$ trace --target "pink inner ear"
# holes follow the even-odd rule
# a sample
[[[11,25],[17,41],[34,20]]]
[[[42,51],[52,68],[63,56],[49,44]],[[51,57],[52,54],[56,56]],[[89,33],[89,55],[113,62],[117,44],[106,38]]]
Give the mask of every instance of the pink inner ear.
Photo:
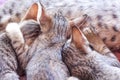
[[[42,7],[40,3],[34,3],[28,10],[26,13],[26,14],[22,20],[21,21],[32,19],[39,22],[40,19],[42,14]]]

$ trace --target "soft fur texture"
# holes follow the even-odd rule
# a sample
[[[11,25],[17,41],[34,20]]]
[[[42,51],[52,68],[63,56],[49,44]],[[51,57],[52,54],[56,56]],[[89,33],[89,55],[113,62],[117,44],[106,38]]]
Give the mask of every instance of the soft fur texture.
[[[11,42],[17,54],[19,60],[22,66],[22,68],[26,70],[26,74],[27,80],[41,80],[39,79],[46,80],[64,80],[68,79],[69,75],[68,69],[62,61],[61,52],[62,47],[66,41],[69,34],[70,24],[69,26],[68,22],[60,12],[55,14],[53,15],[55,16],[48,16],[45,11],[43,7],[38,3],[34,3],[30,8],[24,18],[19,25],[16,25],[16,26],[23,34],[24,39],[25,38],[29,38],[24,41],[24,45],[20,43],[19,46],[15,46],[17,45],[13,42],[17,41],[11,37],[13,36],[12,30],[6,30],[8,34],[12,34],[12,35],[8,35],[11,40]],[[41,31],[41,33],[36,36],[36,35],[33,35],[29,37],[25,37],[24,35],[28,31],[27,36],[32,35],[28,32],[33,32],[32,34],[36,33],[37,34],[36,31]],[[41,15],[39,20],[38,13],[39,9],[41,9]],[[34,41],[32,40],[32,43],[29,44],[29,39],[32,39],[31,37],[35,38],[34,39]],[[36,10],[32,15],[28,13],[34,10],[32,9]],[[18,34],[20,34],[16,31],[15,31],[16,33],[13,34]],[[28,28],[32,28],[27,31],[26,30]],[[30,19],[33,19],[32,24]],[[9,26],[7,26],[8,28],[6,29],[9,29]],[[40,24],[38,23],[36,22],[40,22]],[[27,48],[25,47],[28,46]],[[26,32],[24,32],[25,30]],[[18,47],[18,49],[16,48]],[[23,28],[25,29],[22,29]]]
[[[41,0],[9,0],[0,7],[0,30],[2,31],[8,23],[13,21],[18,22],[20,21],[23,16],[26,12],[29,7],[35,2],[39,1],[40,2],[44,5],[46,9],[49,14],[54,14],[54,13],[59,11],[60,10],[63,14],[63,15],[69,19],[73,19],[81,16],[87,14],[91,19],[91,23],[98,33],[101,38],[109,48],[113,50],[117,48],[118,50],[120,45],[120,41],[119,30],[120,32],[119,25],[119,17],[120,9],[119,11],[120,5],[118,4],[120,1],[118,0],[91,0],[68,0],[49,0],[51,1]],[[79,24],[75,24],[78,26],[79,26]]]
[[[0,80],[19,80],[19,77],[17,73],[18,66],[18,62],[15,51],[14,50],[14,49],[11,44],[10,40],[6,34],[4,33],[0,35]]]
[[[109,49],[104,43],[101,38],[97,35],[91,27],[87,28],[84,28],[83,31],[84,34],[87,38],[90,43],[90,45],[92,45],[92,47],[92,48],[101,54],[107,57],[109,59],[105,59],[105,60],[107,63],[108,64],[115,66],[120,67],[120,63],[116,57]],[[90,46],[90,47],[91,47],[91,46]]]
[[[72,32],[72,37],[71,41],[69,41],[64,45],[62,53],[63,59],[63,60],[67,66],[69,70],[71,75],[77,77],[82,80],[119,80],[120,78],[120,69],[119,67],[112,64],[109,64],[111,63],[106,61],[111,61],[112,58],[107,56],[108,55],[103,55],[94,50],[94,49],[90,44],[86,38],[83,34],[77,27],[73,27]],[[116,63],[116,61],[113,62]]]

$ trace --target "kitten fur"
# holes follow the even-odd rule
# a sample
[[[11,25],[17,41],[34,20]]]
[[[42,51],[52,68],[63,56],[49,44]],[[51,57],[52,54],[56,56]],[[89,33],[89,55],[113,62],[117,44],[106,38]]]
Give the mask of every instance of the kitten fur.
[[[66,41],[69,34],[68,32],[70,27],[70,26],[68,23],[68,22],[60,12],[55,14],[54,16],[50,16],[46,15],[45,11],[42,5],[38,3],[34,3],[30,8],[27,13],[23,20],[18,26],[19,27],[15,26],[17,27],[19,31],[23,29],[21,29],[21,23],[23,28],[25,28],[26,26],[30,27],[31,26],[36,26],[36,24],[31,25],[32,24],[27,22],[27,24],[31,24],[29,25],[25,25],[24,22],[24,21],[28,21],[33,18],[35,20],[36,20],[41,23],[39,27],[41,32],[38,37],[37,37],[29,47],[27,43],[26,45],[27,41],[23,43],[25,44],[24,45],[20,43],[21,44],[19,44],[21,48],[19,48],[17,51],[16,47],[19,47],[18,45],[16,46],[14,43],[13,45],[17,54],[23,55],[19,60],[21,61],[23,69],[26,69],[26,74],[27,80],[41,80],[39,79],[46,80],[46,79],[53,80],[65,80],[69,78],[69,73],[67,68],[63,62],[62,63],[61,50],[63,45]],[[8,31],[6,27],[6,32],[11,35],[8,35],[11,40],[11,41],[13,44],[15,39],[11,38],[13,33],[13,32],[9,30]],[[29,14],[33,8],[36,12],[33,15]],[[41,11],[41,17],[39,17],[38,11]],[[16,28],[12,28],[14,32],[15,29]],[[16,33],[13,34],[20,34],[15,31]],[[25,48],[25,46],[28,46],[28,47],[29,48]],[[31,18],[29,17],[34,16]],[[38,9],[37,11],[35,10]],[[26,64],[28,65],[23,65]],[[39,10],[40,9],[42,10]],[[21,50],[22,49],[24,50]],[[27,62],[24,62],[25,61]]]
[[[110,59],[101,54],[97,52],[91,47],[90,48],[90,44],[87,39],[79,29],[75,26],[72,28],[72,39],[66,42],[66,43],[63,47],[62,54],[63,60],[67,66],[69,71],[70,71],[71,76],[73,76],[77,77],[82,80],[119,80],[120,78],[120,68],[114,66],[109,64],[108,62],[107,64],[105,60]]]
[[[18,62],[15,51],[14,50],[14,49],[11,44],[10,40],[5,33],[1,33],[3,34],[0,34],[0,80],[19,80],[19,75],[17,73],[18,66]]]
[[[116,57],[109,49],[104,43],[101,38],[97,35],[91,27],[86,27],[88,28],[84,28],[83,31],[83,32],[87,39],[89,41],[92,46],[92,48],[101,54],[107,57],[108,58],[110,58],[104,61],[106,61],[108,62],[106,63],[114,66],[120,67],[120,63]]]
[[[47,11],[47,13],[52,14],[60,10],[61,12],[62,10],[63,15],[69,19],[71,19],[71,20],[75,18],[81,17],[81,16],[86,14],[91,17],[92,24],[95,29],[108,47],[109,48],[113,50],[117,48],[118,50],[120,45],[120,41],[119,30],[120,32],[119,25],[119,17],[120,9],[119,11],[120,5],[118,4],[120,1],[118,0],[99,0],[65,0],[49,0],[51,1],[43,0],[9,0],[2,5],[1,4],[0,11],[0,30],[3,31],[5,27],[5,25],[9,23],[10,22],[14,21],[19,22],[23,16],[26,12],[29,7],[35,2],[39,1],[40,2],[44,5]],[[81,24],[75,24],[78,26]]]

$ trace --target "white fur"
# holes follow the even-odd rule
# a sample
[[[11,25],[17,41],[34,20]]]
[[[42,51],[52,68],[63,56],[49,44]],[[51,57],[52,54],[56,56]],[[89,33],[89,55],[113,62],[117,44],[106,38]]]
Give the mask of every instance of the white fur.
[[[74,77],[70,77],[66,80],[80,80],[78,78]]]
[[[20,32],[20,28],[18,24],[16,23],[9,23],[6,28],[6,32],[8,37],[12,40],[14,40],[18,41],[22,43],[24,43],[24,39],[21,31]]]
[[[37,18],[38,24],[40,19],[40,18],[42,14],[42,7],[38,1],[37,5],[38,3],[38,9]]]

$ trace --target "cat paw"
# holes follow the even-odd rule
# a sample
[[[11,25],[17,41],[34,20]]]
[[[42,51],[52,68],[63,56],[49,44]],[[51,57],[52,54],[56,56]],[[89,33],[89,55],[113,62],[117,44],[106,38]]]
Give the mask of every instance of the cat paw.
[[[9,38],[13,41],[18,41],[22,43],[24,43],[24,40],[23,35],[18,24],[16,23],[9,23],[6,28],[6,33]]]
[[[85,28],[84,27],[83,32],[85,35],[90,34],[92,34],[93,36],[94,32],[92,31],[93,30],[89,28]]]
[[[98,40],[98,38],[100,42],[102,40],[100,38],[95,31],[91,28],[84,28],[83,31],[84,35],[87,37],[88,41],[91,41],[89,42],[93,41],[92,42]]]

